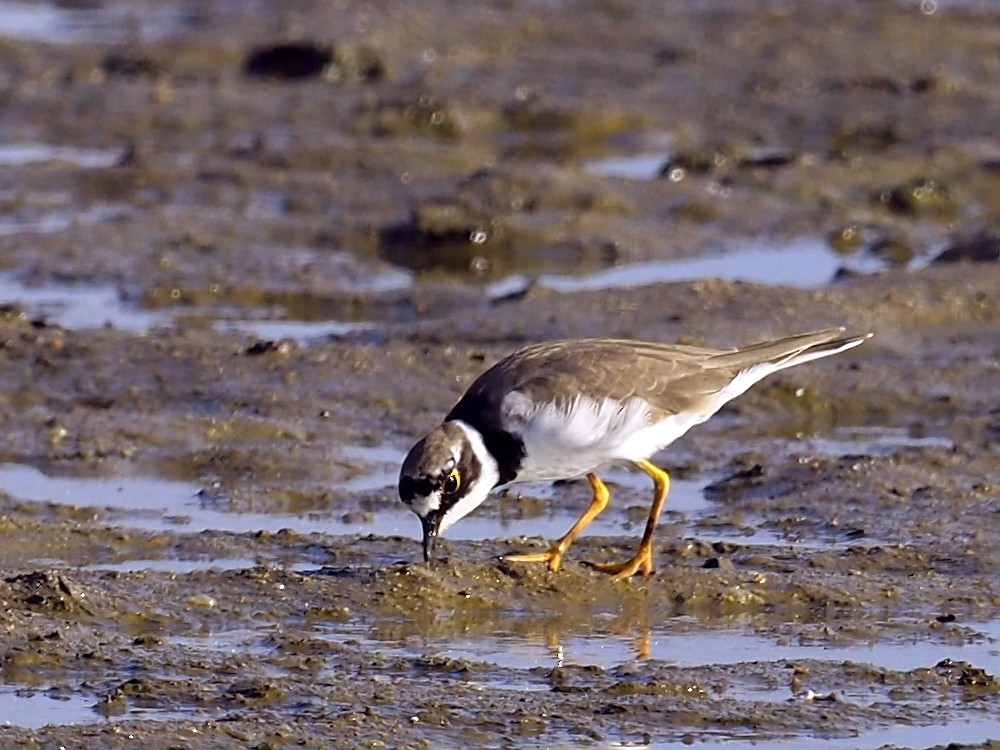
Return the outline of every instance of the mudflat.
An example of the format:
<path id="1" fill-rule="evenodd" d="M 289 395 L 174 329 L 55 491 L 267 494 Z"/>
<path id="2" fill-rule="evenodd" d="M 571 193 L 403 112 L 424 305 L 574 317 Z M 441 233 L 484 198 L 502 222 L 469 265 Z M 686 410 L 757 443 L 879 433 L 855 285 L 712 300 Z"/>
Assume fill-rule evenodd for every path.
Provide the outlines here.
<path id="1" fill-rule="evenodd" d="M 1000 166 L 1000 10 L 985 2 L 511 3 L 182 3 L 0 3 L 0 698 L 0 743 L 21 747 L 672 748 L 707 742 L 760 747 L 995 747 L 1000 739 Z M 395 496 L 398 462 L 486 366 L 523 343 L 564 337 L 611 336 L 725 346 L 837 325 L 876 336 L 854 351 L 773 375 L 656 458 L 675 480 L 655 545 L 656 574 L 617 584 L 584 564 L 632 554 L 653 493 L 642 473 L 610 469 L 611 504 L 555 572 L 497 560 L 504 552 L 540 549 L 570 526 L 589 499 L 585 481 L 527 486 L 499 494 L 448 532 L 432 565 L 420 563 L 419 524 Z"/>

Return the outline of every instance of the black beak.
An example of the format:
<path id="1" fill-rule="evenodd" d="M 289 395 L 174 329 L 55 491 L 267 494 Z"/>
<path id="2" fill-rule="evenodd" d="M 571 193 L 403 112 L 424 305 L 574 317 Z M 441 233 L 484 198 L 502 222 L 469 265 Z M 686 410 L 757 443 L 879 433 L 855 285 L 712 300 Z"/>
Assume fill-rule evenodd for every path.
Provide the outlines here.
<path id="1" fill-rule="evenodd" d="M 423 556 L 425 562 L 430 562 L 434 544 L 437 538 L 440 524 L 440 517 L 436 514 L 432 513 L 427 516 L 421 518 L 422 529 L 423 533 Z"/>

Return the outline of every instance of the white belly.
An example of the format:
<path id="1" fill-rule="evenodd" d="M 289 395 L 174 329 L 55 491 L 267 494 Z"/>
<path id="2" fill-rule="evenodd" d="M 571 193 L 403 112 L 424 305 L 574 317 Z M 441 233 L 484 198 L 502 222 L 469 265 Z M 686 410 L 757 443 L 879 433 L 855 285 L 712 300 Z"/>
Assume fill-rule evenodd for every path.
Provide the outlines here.
<path id="1" fill-rule="evenodd" d="M 633 398 L 624 403 L 609 399 L 599 401 L 583 396 L 578 397 L 566 408 L 549 405 L 537 407 L 521 393 L 509 394 L 505 408 L 509 428 L 518 433 L 525 443 L 526 455 L 515 481 L 556 480 L 580 476 L 609 463 L 645 459 L 664 448 L 686 432 L 691 427 L 711 415 L 675 415 L 653 423 L 648 406 L 642 399 Z"/>

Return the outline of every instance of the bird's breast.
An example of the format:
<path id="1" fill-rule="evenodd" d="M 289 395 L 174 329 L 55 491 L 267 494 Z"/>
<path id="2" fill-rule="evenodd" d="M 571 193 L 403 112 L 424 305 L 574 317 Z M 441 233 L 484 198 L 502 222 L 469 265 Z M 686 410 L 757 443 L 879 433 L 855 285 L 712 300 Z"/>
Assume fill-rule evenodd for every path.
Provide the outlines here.
<path id="1" fill-rule="evenodd" d="M 634 397 L 621 401 L 614 399 L 597 399 L 582 395 L 559 402 L 532 404 L 521 394 L 521 401 L 514 401 L 508 415 L 508 429 L 518 434 L 524 444 L 525 455 L 515 481 L 554 480 L 575 477 L 589 472 L 606 463 L 623 460 L 636 460 L 631 451 L 625 451 L 633 436 L 640 433 L 652 424 L 649 405 L 642 399 Z"/>

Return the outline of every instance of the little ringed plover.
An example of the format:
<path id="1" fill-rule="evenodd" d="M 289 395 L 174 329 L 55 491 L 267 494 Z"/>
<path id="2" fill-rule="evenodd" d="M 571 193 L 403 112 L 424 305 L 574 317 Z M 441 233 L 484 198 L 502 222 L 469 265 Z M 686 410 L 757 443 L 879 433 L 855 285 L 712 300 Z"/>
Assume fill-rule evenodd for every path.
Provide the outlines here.
<path id="1" fill-rule="evenodd" d="M 630 462 L 650 476 L 656 490 L 638 552 L 625 562 L 593 565 L 619 579 L 653 572 L 652 537 L 670 485 L 669 474 L 647 460 L 770 373 L 854 348 L 873 334 L 845 335 L 842 328 L 830 328 L 737 348 L 724 349 L 613 339 L 566 340 L 532 345 L 510 354 L 480 375 L 447 415 L 443 423 L 413 446 L 402 464 L 398 487 L 401 500 L 415 512 L 422 523 L 424 559 L 429 562 L 435 540 L 442 532 L 479 506 L 494 488 L 517 482 L 569 479 L 585 475 L 593 492 L 590 504 L 570 530 L 545 552 L 504 556 L 507 561 L 544 562 L 555 572 L 572 542 L 607 505 L 610 493 L 596 472 L 609 463 Z"/>

